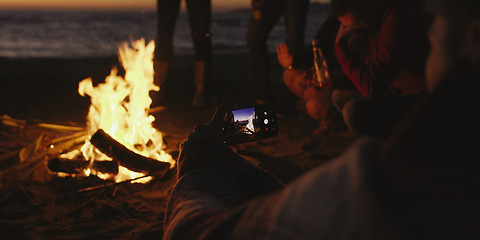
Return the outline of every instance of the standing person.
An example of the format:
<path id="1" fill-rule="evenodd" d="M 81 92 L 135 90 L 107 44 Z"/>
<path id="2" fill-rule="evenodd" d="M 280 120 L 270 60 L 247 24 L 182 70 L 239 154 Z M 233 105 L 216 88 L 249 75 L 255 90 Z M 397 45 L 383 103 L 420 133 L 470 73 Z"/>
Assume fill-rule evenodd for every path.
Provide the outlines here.
<path id="1" fill-rule="evenodd" d="M 248 47 L 250 51 L 253 65 L 254 81 L 254 97 L 257 103 L 271 102 L 272 96 L 270 82 L 270 58 L 266 43 L 266 41 L 272 29 L 282 15 L 282 13 L 285 19 L 286 41 L 289 51 L 293 54 L 303 51 L 304 47 L 304 31 L 306 22 L 306 18 L 309 4 L 309 0 L 251 0 L 252 10 L 252 16 L 247 34 Z"/>
<path id="2" fill-rule="evenodd" d="M 212 49 L 210 28 L 211 24 L 211 0 L 186 0 L 187 11 L 190 23 L 190 27 L 192 35 L 195 53 L 195 93 L 192 102 L 193 106 L 204 106 L 208 85 L 211 77 Z M 156 85 L 160 86 L 160 92 L 168 78 L 172 63 L 173 55 L 173 39 L 176 20 L 180 9 L 180 4 L 181 0 L 157 0 L 157 35 L 154 62 L 154 80 Z M 162 91 L 153 98 L 157 100 L 162 97 Z"/>
<path id="3" fill-rule="evenodd" d="M 416 100 L 418 95 L 425 91 L 424 69 L 425 61 L 429 47 L 426 34 L 426 30 L 430 20 L 423 10 L 423 1 L 411 0 L 332 0 L 331 4 L 332 12 L 341 23 L 337 36 L 335 47 L 338 61 L 346 75 L 356 87 L 357 91 L 333 91 L 333 103 L 337 109 L 341 111 L 345 122 L 352 132 L 380 137 L 385 137 L 402 116 Z M 365 45 L 366 52 L 365 56 L 359 56 L 354 53 L 348 43 L 358 33 L 365 34 L 369 37 Z"/>

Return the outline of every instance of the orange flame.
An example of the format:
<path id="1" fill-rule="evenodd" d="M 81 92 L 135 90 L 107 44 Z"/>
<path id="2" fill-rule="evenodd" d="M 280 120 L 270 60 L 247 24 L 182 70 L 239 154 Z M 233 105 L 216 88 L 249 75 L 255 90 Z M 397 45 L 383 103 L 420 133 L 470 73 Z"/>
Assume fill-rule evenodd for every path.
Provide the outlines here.
<path id="1" fill-rule="evenodd" d="M 94 87 L 91 78 L 84 79 L 79 84 L 78 92 L 82 96 L 88 95 L 91 99 L 91 104 L 87 118 L 87 128 L 91 137 L 98 129 L 102 129 L 118 141 L 134 152 L 161 161 L 170 163 L 172 168 L 175 163 L 171 156 L 162 150 L 163 144 L 162 133 L 153 128 L 152 124 L 155 119 L 149 113 L 151 101 L 149 91 L 158 91 L 159 87 L 154 84 L 153 77 L 153 64 L 154 42 L 150 41 L 146 46 L 144 39 L 131 42 L 132 49 L 125 42 L 119 49 L 119 59 L 125 71 L 125 77 L 119 76 L 116 69 L 112 69 L 110 75 L 106 77 L 105 82 Z M 92 161 L 110 159 L 88 142 L 80 149 L 85 159 Z M 130 171 L 120 166 L 119 173 L 114 177 L 117 182 L 140 177 L 144 174 Z M 93 173 L 102 178 L 108 178 L 112 176 Z M 142 182 L 148 182 L 151 178 L 143 178 Z"/>

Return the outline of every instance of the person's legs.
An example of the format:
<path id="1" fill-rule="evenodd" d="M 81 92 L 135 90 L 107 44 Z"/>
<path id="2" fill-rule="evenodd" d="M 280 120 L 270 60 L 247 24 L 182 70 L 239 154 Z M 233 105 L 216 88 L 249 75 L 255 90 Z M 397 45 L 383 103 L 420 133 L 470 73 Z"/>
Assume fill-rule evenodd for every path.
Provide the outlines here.
<path id="1" fill-rule="evenodd" d="M 262 10 L 262 18 L 259 22 L 251 18 L 247 34 L 247 42 L 250 52 L 253 66 L 254 80 L 253 84 L 254 90 L 253 94 L 256 99 L 265 102 L 269 101 L 271 99 L 270 82 L 270 61 L 266 41 L 274 25 L 276 24 L 282 13 L 283 6 L 282 5 L 283 0 L 265 0 L 263 9 Z"/>
<path id="2" fill-rule="evenodd" d="M 212 51 L 211 36 L 210 30 L 211 22 L 211 0 L 186 0 L 187 9 L 195 51 L 195 61 L 204 61 L 211 62 Z"/>
<path id="3" fill-rule="evenodd" d="M 290 53 L 295 54 L 299 53 L 304 51 L 304 39 L 307 14 L 308 12 L 309 0 L 285 0 L 284 3 L 285 31 L 286 29 L 286 43 L 288 47 Z"/>
<path id="4" fill-rule="evenodd" d="M 210 28 L 211 24 L 211 0 L 186 0 L 190 24 L 194 46 L 195 52 L 195 94 L 193 100 L 193 106 L 201 106 L 205 105 L 205 97 L 208 83 L 210 85 L 211 71 L 211 67 L 212 49 Z"/>
<path id="5" fill-rule="evenodd" d="M 173 40 L 175 24 L 178 15 L 180 4 L 180 0 L 157 0 L 157 35 L 155 44 L 154 59 L 154 84 L 160 87 L 160 93 L 151 93 L 153 102 L 152 105 L 157 105 L 162 97 L 163 88 L 168 77 L 169 72 L 173 56 Z"/>
<path id="6" fill-rule="evenodd" d="M 176 20 L 178 16 L 180 5 L 180 0 L 157 0 L 157 33 L 155 53 L 155 59 L 162 61 L 166 61 L 170 62 L 172 60 L 173 52 L 173 39 Z"/>
<path id="7" fill-rule="evenodd" d="M 285 30 L 285 41 L 290 53 L 295 55 L 304 51 L 304 33 L 308 8 L 309 4 L 309 0 L 283 0 L 283 7 Z M 296 103 L 298 100 L 287 88 L 284 84 L 280 83 L 278 87 L 278 98 L 277 111 L 286 115 L 296 112 Z"/>
<path id="8" fill-rule="evenodd" d="M 382 138 L 386 137 L 403 117 L 408 110 L 413 106 L 418 99 L 418 96 L 402 96 L 400 97 L 384 97 L 372 99 L 373 98 L 358 98 L 350 100 L 344 105 L 342 113 L 343 113 L 344 120 L 347 126 L 356 133 L 366 135 L 374 136 Z"/>

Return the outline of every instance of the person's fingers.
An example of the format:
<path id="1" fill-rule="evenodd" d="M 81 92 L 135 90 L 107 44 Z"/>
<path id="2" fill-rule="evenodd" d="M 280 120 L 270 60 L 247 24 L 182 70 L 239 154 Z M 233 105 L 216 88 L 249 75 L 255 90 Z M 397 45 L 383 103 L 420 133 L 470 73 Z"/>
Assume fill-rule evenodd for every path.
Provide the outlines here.
<path id="1" fill-rule="evenodd" d="M 226 114 L 229 109 L 229 106 L 224 104 L 222 104 L 218 106 L 212 118 L 208 124 L 216 129 L 220 128 L 224 121 Z"/>

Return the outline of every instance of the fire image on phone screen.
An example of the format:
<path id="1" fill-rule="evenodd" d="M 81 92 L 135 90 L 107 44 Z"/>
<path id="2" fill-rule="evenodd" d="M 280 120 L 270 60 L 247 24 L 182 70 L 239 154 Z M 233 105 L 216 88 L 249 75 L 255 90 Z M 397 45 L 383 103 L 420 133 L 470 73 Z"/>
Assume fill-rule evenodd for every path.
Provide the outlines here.
<path id="1" fill-rule="evenodd" d="M 253 135 L 256 131 L 255 127 L 256 117 L 255 113 L 255 109 L 253 107 L 251 108 L 241 109 L 237 110 L 233 110 L 232 112 L 234 116 L 234 122 L 235 124 L 243 134 Z"/>

